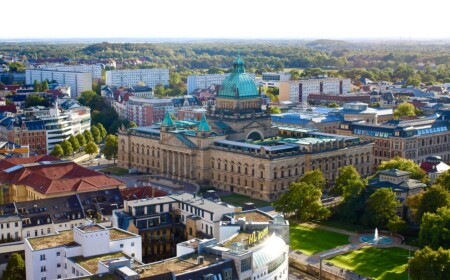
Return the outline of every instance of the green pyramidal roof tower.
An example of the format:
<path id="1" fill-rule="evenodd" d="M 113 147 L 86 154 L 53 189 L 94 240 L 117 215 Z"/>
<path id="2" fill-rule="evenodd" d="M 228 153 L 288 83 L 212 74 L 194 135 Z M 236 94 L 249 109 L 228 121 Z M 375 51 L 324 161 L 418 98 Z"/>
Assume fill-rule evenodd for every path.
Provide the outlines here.
<path id="1" fill-rule="evenodd" d="M 210 132 L 211 130 L 209 124 L 207 123 L 205 114 L 203 114 L 200 122 L 197 128 L 197 131 L 202 132 Z"/>
<path id="2" fill-rule="evenodd" d="M 163 120 L 161 124 L 162 127 L 174 127 L 175 125 L 175 124 L 170 115 L 169 111 L 166 110 L 164 119 Z"/>
<path id="3" fill-rule="evenodd" d="M 217 97 L 223 98 L 236 99 L 259 98 L 259 93 L 255 83 L 245 72 L 245 65 L 239 54 L 233 64 L 233 69 L 230 75 L 226 77 L 221 86 Z"/>

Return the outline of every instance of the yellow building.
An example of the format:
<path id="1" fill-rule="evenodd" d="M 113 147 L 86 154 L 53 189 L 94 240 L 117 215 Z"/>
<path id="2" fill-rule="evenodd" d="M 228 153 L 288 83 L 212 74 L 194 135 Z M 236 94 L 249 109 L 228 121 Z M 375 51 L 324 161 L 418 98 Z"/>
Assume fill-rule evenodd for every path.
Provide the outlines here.
<path id="1" fill-rule="evenodd" d="M 279 130 L 272 127 L 269 110 L 265 111 L 261 110 L 261 99 L 253 80 L 246 75 L 243 61 L 238 57 L 234 64 L 233 72 L 224 80 L 216 100 L 216 106 L 209 109 L 200 122 L 177 122 L 172 120 L 168 111 L 161 125 L 119 130 L 119 149 L 118 164 L 125 168 L 133 168 L 142 172 L 163 174 L 177 179 L 192 180 L 204 186 L 211 186 L 224 190 L 251 196 L 255 198 L 270 201 L 275 199 L 288 188 L 289 183 L 294 182 L 306 172 L 320 168 L 329 181 L 334 180 L 340 167 L 350 164 L 358 163 L 358 168 L 363 176 L 372 173 L 372 147 L 370 143 L 361 141 L 359 137 L 343 136 L 321 133 L 310 130 L 290 129 Z"/>

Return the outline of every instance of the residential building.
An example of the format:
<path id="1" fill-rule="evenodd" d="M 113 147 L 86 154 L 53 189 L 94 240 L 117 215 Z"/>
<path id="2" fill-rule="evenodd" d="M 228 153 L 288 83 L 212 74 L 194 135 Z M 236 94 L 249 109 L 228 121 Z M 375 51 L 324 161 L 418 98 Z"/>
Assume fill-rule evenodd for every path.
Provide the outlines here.
<path id="1" fill-rule="evenodd" d="M 381 188 L 388 188 L 392 190 L 395 194 L 397 199 L 401 202 L 402 206 L 397 208 L 398 210 L 398 215 L 403 217 L 408 215 L 407 210 L 407 198 L 411 196 L 419 193 L 425 189 L 427 185 L 419 181 L 414 179 L 410 179 L 411 172 L 404 171 L 396 169 L 391 169 L 378 172 L 377 177 L 373 178 L 369 180 L 369 186 L 376 189 Z"/>
<path id="2" fill-rule="evenodd" d="M 93 80 L 101 80 L 102 78 L 102 70 L 103 68 L 101 64 L 95 64 L 91 65 L 85 64 L 72 65 L 50 64 L 45 64 L 47 65 L 43 65 L 41 69 L 45 70 L 62 71 L 69 72 L 73 72 L 90 73 L 92 77 Z"/>
<path id="3" fill-rule="evenodd" d="M 141 237 L 132 233 L 115 228 L 106 228 L 100 225 L 94 224 L 83 226 L 76 226 L 70 230 L 56 232 L 55 234 L 43 237 L 34 237 L 25 239 L 25 255 L 26 279 L 33 280 L 71 278 L 106 273 L 118 266 L 124 266 L 133 267 L 137 265 L 142 265 L 141 260 Z"/>
<path id="4" fill-rule="evenodd" d="M 262 80 L 265 81 L 271 81 L 282 82 L 291 80 L 291 73 L 287 72 L 263 72 L 262 75 Z"/>
<path id="5" fill-rule="evenodd" d="M 125 188 L 127 184 L 116 179 L 81 166 L 73 162 L 62 161 L 50 156 L 43 155 L 31 156 L 28 158 L 8 158 L 0 161 L 0 179 L 1 197 L 3 203 L 26 201 L 48 198 L 66 196 L 72 194 L 98 190 L 107 190 L 117 188 Z"/>
<path id="6" fill-rule="evenodd" d="M 280 82 L 280 92 L 279 97 L 281 101 L 303 102 L 303 104 L 307 104 L 309 94 L 343 95 L 347 95 L 350 91 L 350 86 L 351 82 L 350 79 L 330 78 L 315 78 L 313 79 L 304 79 L 289 81 L 284 81 Z"/>
<path id="7" fill-rule="evenodd" d="M 195 90 L 200 89 L 205 90 L 209 88 L 213 85 L 221 85 L 222 83 L 228 75 L 229 74 L 207 74 L 203 75 L 192 75 L 188 76 L 187 81 L 187 93 L 190 94 L 194 92 Z M 256 78 L 255 74 L 249 72 L 248 76 L 253 80 L 257 79 Z"/>
<path id="8" fill-rule="evenodd" d="M 4 214 L 0 215 L 0 244 L 5 243 L 21 240 L 22 236 L 21 227 L 22 229 L 22 221 L 18 215 L 13 213 L 11 214 Z"/>
<path id="9" fill-rule="evenodd" d="M 307 98 L 308 104 L 315 105 L 320 105 L 333 104 L 333 103 L 337 104 L 341 106 L 346 103 L 356 102 L 369 103 L 371 99 L 370 96 L 371 95 L 363 94 L 334 95 L 328 94 L 312 94 L 311 92 Z"/>
<path id="10" fill-rule="evenodd" d="M 202 108 L 197 108 L 199 109 L 193 109 L 179 110 L 178 113 L 178 118 L 179 120 L 196 121 L 200 121 L 203 115 L 204 114 L 208 111 L 207 110 Z"/>
<path id="11" fill-rule="evenodd" d="M 131 168 L 144 172 L 155 172 L 180 179 L 194 180 L 201 185 L 213 186 L 219 189 L 239 193 L 261 199 L 271 201 L 276 199 L 287 190 L 289 183 L 297 181 L 299 177 L 311 170 L 318 169 L 322 170 L 328 181 L 332 182 L 338 174 L 339 167 L 354 163 L 363 176 L 372 173 L 372 144 L 354 136 L 344 136 L 322 133 L 312 130 L 284 128 L 279 130 L 272 127 L 270 112 L 262 109 L 260 95 L 253 80 L 245 74 L 244 62 L 238 57 L 234 64 L 233 71 L 223 82 L 216 100 L 216 105 L 203 115 L 200 122 L 188 122 L 174 121 L 167 110 L 161 125 L 119 130 L 119 140 L 118 165 L 125 168 Z"/>
<path id="12" fill-rule="evenodd" d="M 125 115 L 127 120 L 133 121 L 139 126 L 147 126 L 152 124 L 156 122 L 160 122 L 163 120 L 165 112 L 169 111 L 174 114 L 174 108 L 173 103 L 171 99 L 147 99 L 130 96 L 127 101 L 125 105 Z M 121 107 L 119 106 L 116 108 L 121 109 Z"/>
<path id="13" fill-rule="evenodd" d="M 367 123 L 366 120 L 358 121 L 345 121 L 341 123 L 339 128 L 335 132 L 342 135 L 351 135 L 374 143 L 373 148 L 373 162 L 374 166 L 380 165 L 382 161 L 386 161 L 396 156 L 412 160 L 417 164 L 424 162 L 427 157 L 434 155 L 439 156 L 445 161 L 450 161 L 450 141 L 448 117 L 438 114 L 413 120 L 394 120 L 382 123 Z"/>
<path id="14" fill-rule="evenodd" d="M 443 162 L 441 157 L 439 156 L 428 156 L 425 161 L 420 164 L 420 166 L 428 175 L 429 180 L 430 178 L 430 185 L 434 184 L 439 175 L 440 175 L 445 172 L 447 172 L 450 168 L 450 166 Z"/>
<path id="15" fill-rule="evenodd" d="M 32 85 L 36 81 L 41 82 L 45 80 L 52 81 L 56 81 L 58 84 L 70 86 L 71 97 L 75 98 L 79 96 L 82 91 L 92 90 L 92 74 L 88 73 L 73 71 L 42 70 L 32 69 L 26 69 L 26 84 Z"/>
<path id="16" fill-rule="evenodd" d="M 222 242 L 216 239 L 202 239 L 196 238 L 177 244 L 177 257 L 159 262 L 152 263 L 141 266 L 135 269 L 139 274 L 140 279 L 154 280 L 163 278 L 180 280 L 195 279 L 218 279 L 231 280 L 258 279 L 267 280 L 271 279 L 284 280 L 288 278 L 289 230 L 289 223 L 280 215 L 274 217 L 255 210 L 239 213 L 239 216 L 228 215 L 224 216 L 219 229 L 230 236 Z"/>
<path id="17" fill-rule="evenodd" d="M 224 240 L 224 236 L 220 236 L 220 222 L 224 214 L 233 213 L 239 209 L 225 204 L 211 201 L 195 195 L 185 193 L 181 194 L 155 197 L 153 193 L 145 199 L 126 201 L 123 210 L 115 210 L 113 217 L 113 226 L 141 235 L 142 239 L 143 260 L 146 262 L 159 260 L 175 256 L 175 252 L 176 244 L 182 241 L 193 238 L 215 238 L 218 240 Z"/>
<path id="18" fill-rule="evenodd" d="M 124 87 L 132 86 L 136 86 L 142 83 L 151 88 L 155 88 L 156 84 L 168 85 L 169 81 L 169 69 L 163 69 L 155 68 L 153 69 L 148 69 L 126 70 L 116 70 L 106 71 L 106 85 L 115 86 L 126 86 Z"/>

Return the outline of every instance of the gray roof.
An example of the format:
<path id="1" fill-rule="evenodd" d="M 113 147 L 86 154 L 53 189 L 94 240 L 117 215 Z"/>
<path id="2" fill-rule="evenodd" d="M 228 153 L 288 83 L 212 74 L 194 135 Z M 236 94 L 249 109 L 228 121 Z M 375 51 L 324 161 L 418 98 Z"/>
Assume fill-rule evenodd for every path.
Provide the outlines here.
<path id="1" fill-rule="evenodd" d="M 411 174 L 411 172 L 399 170 L 397 169 L 388 169 L 390 170 L 386 170 L 380 171 L 380 174 L 394 177 L 398 177 L 407 175 Z"/>
<path id="2" fill-rule="evenodd" d="M 11 214 L 7 215 L 0 215 L 0 223 L 2 223 L 17 222 L 21 220 L 21 219 L 18 214 Z"/>
<path id="3" fill-rule="evenodd" d="M 232 208 L 224 204 L 220 204 L 209 200 L 208 199 L 204 199 L 200 196 L 194 196 L 193 194 L 187 193 L 182 193 L 180 194 L 176 194 L 169 196 L 172 198 L 178 201 L 183 202 L 196 207 L 203 210 L 213 213 L 216 212 L 225 212 L 229 211 L 230 213 L 236 211 Z"/>

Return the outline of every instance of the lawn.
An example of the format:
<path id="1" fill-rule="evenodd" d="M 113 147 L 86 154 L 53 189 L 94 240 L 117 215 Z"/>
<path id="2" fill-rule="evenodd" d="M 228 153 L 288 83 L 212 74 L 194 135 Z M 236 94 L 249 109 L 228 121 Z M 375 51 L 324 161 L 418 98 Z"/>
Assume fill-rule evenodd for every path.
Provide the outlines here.
<path id="1" fill-rule="evenodd" d="M 107 167 L 100 170 L 103 172 L 110 172 L 111 175 L 121 176 L 129 174 L 129 173 L 128 169 L 121 168 L 116 166 L 110 166 L 112 167 Z"/>
<path id="2" fill-rule="evenodd" d="M 400 280 L 407 279 L 407 264 L 408 250 L 397 248 L 383 248 L 366 247 L 343 255 L 338 256 L 326 261 L 330 262 L 339 267 L 351 270 L 366 277 L 371 277 L 375 279 L 379 279 Z"/>
<path id="3" fill-rule="evenodd" d="M 270 206 L 270 202 L 263 201 L 259 200 L 243 195 L 234 193 L 234 194 L 229 195 L 225 196 L 221 196 L 221 201 L 222 201 L 226 203 L 231 204 L 238 207 L 243 207 L 245 203 L 250 202 L 254 203 L 255 207 L 257 208 L 261 207 Z"/>
<path id="4" fill-rule="evenodd" d="M 368 228 L 364 228 L 364 227 L 352 224 L 342 222 L 338 221 L 332 221 L 329 220 L 325 221 L 314 221 L 315 223 L 339 229 L 341 229 L 353 232 L 357 232 L 366 230 L 370 230 Z"/>
<path id="5" fill-rule="evenodd" d="M 290 227 L 290 247 L 293 249 L 298 250 L 305 254 L 310 255 L 327 250 L 350 243 L 348 235 L 332 232 L 316 228 L 308 227 L 297 224 L 292 223 Z"/>

